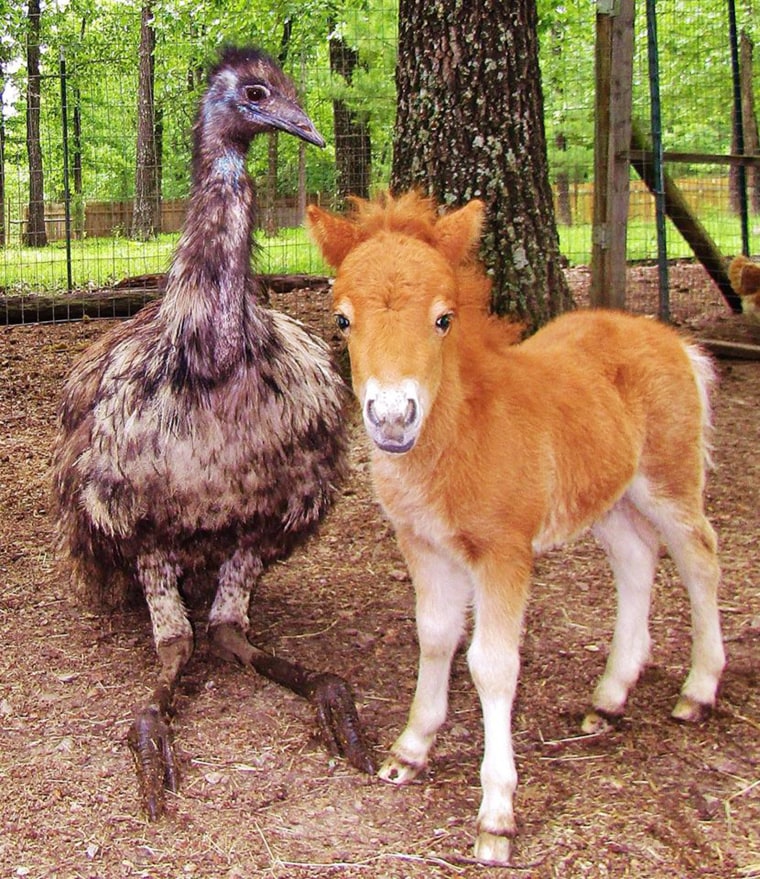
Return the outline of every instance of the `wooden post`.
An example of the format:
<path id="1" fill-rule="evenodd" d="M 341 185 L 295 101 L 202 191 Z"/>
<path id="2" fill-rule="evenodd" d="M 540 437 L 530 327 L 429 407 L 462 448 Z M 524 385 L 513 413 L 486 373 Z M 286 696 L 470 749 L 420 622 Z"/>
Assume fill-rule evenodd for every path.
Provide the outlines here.
<path id="1" fill-rule="evenodd" d="M 727 260 L 698 218 L 671 177 L 666 172 L 663 176 L 664 188 L 664 204 L 666 214 L 690 246 L 695 255 L 718 287 L 728 305 L 734 313 L 742 313 L 741 298 L 733 289 L 727 274 Z M 644 125 L 633 124 L 631 138 L 631 163 L 638 174 L 653 194 L 656 188 L 651 157 L 651 146 L 644 133 Z"/>
<path id="2" fill-rule="evenodd" d="M 597 0 L 594 189 L 590 298 L 593 306 L 623 308 L 625 304 L 626 262 L 626 237 L 629 196 L 629 167 L 628 152 L 631 130 L 633 47 L 634 43 L 634 0 Z"/>

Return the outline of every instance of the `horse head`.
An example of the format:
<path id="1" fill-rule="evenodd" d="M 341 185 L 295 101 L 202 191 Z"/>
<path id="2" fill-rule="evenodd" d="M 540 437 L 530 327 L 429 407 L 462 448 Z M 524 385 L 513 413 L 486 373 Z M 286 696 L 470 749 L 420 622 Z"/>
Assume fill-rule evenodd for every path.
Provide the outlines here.
<path id="1" fill-rule="evenodd" d="M 397 198 L 385 196 L 374 202 L 354 199 L 354 214 L 345 218 L 310 205 L 307 216 L 308 227 L 327 261 L 337 269 L 333 292 L 333 310 L 338 328 L 347 340 L 354 390 L 360 402 L 366 430 L 378 450 L 401 455 L 415 447 L 441 387 L 448 356 L 456 350 L 460 322 L 468 312 L 487 313 L 490 283 L 474 258 L 482 228 L 484 208 L 478 200 L 444 214 L 437 214 L 432 201 L 412 192 Z"/>

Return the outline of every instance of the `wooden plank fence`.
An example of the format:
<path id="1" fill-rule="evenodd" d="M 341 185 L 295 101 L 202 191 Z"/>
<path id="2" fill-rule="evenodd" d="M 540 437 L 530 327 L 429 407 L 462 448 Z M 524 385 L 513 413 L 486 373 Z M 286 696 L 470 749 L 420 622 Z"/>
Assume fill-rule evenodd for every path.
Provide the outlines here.
<path id="1" fill-rule="evenodd" d="M 107 237 L 118 235 L 128 235 L 131 227 L 133 204 L 132 200 L 87 202 L 85 206 L 83 230 L 78 228 L 73 211 L 71 220 L 73 237 Z M 680 190 L 699 213 L 708 210 L 726 211 L 730 208 L 729 177 L 725 175 L 717 177 L 681 177 L 676 182 Z M 261 209 L 262 225 L 267 223 L 276 228 L 298 227 L 303 221 L 296 197 L 285 197 L 277 200 L 269 212 L 262 204 Z M 569 190 L 570 209 L 573 225 L 591 224 L 593 215 L 594 183 L 570 183 Z M 632 179 L 630 185 L 629 220 L 655 221 L 654 201 L 648 189 L 640 179 Z M 166 233 L 179 232 L 185 219 L 186 199 L 166 199 L 161 202 L 161 231 Z M 45 219 L 48 241 L 65 240 L 65 209 L 63 203 L 50 202 L 45 205 Z M 20 229 L 22 236 L 25 231 L 27 208 Z M 558 198 L 556 186 L 554 188 L 555 210 Z M 312 196 L 309 201 L 319 202 L 318 196 Z"/>
<path id="2" fill-rule="evenodd" d="M 676 180 L 678 187 L 698 214 L 709 210 L 724 211 L 730 210 L 730 200 L 729 179 L 727 175 L 716 177 L 681 177 Z M 591 224 L 593 216 L 594 184 L 590 182 L 570 184 L 569 191 L 571 214 L 573 225 Z M 631 179 L 630 184 L 629 220 L 655 221 L 655 206 L 653 197 L 644 183 L 639 179 Z M 555 211 L 557 209 L 557 190 L 554 186 Z"/>
<path id="3" fill-rule="evenodd" d="M 78 224 L 75 211 L 71 209 L 71 222 L 72 238 L 111 237 L 117 235 L 128 236 L 132 224 L 133 200 L 86 202 L 84 212 L 84 225 Z M 261 223 L 268 222 L 276 228 L 294 227 L 304 222 L 296 197 L 284 197 L 277 200 L 270 210 L 261 205 Z M 161 205 L 161 233 L 174 233 L 181 229 L 185 219 L 187 199 L 163 199 Z M 45 204 L 45 222 L 48 242 L 66 240 L 65 207 L 63 203 L 51 202 Z M 22 237 L 25 231 L 29 207 L 25 207 L 20 232 Z M 319 197 L 313 196 L 308 200 L 317 202 Z"/>

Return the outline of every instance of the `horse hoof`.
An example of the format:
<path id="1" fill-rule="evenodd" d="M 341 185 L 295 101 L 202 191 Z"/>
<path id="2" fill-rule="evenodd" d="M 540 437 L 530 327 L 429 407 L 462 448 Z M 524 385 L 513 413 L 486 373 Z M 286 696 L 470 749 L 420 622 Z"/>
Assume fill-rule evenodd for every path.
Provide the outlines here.
<path id="1" fill-rule="evenodd" d="M 378 772 L 378 777 L 385 781 L 398 785 L 405 784 L 412 781 L 417 777 L 424 767 L 420 766 L 416 766 L 404 762 L 397 757 L 391 756 L 383 764 Z"/>
<path id="2" fill-rule="evenodd" d="M 582 732 L 587 735 L 601 735 L 619 727 L 622 721 L 622 715 L 615 715 L 598 709 L 589 711 L 586 715 L 581 725 Z"/>
<path id="3" fill-rule="evenodd" d="M 497 835 L 483 831 L 478 834 L 474 849 L 474 858 L 483 864 L 506 866 L 510 863 L 512 841 L 509 836 Z"/>
<path id="4" fill-rule="evenodd" d="M 705 719 L 711 712 L 713 706 L 700 703 L 688 696 L 682 695 L 679 699 L 671 714 L 672 718 L 681 722 L 693 723 L 697 723 Z"/>

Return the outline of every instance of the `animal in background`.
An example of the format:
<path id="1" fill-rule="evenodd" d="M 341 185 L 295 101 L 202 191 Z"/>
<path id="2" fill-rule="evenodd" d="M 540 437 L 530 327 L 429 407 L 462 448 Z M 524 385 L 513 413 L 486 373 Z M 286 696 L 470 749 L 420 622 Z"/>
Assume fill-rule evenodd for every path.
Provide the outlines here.
<path id="1" fill-rule="evenodd" d="M 741 297 L 742 311 L 751 321 L 760 323 L 760 264 L 753 262 L 743 255 L 738 255 L 729 264 L 728 273 L 729 279 L 734 290 Z"/>
<path id="2" fill-rule="evenodd" d="M 250 592 L 265 567 L 286 556 L 314 530 L 328 508 L 344 468 L 343 385 L 324 343 L 310 335 L 298 321 L 262 307 L 252 265 L 253 187 L 245 166 L 248 147 L 256 134 L 277 129 L 321 147 L 325 143 L 296 100 L 294 87 L 270 57 L 254 49 L 227 49 L 212 72 L 195 122 L 191 193 L 186 222 L 168 274 L 164 298 L 106 334 L 80 357 L 64 385 L 52 466 L 57 536 L 77 579 L 95 600 L 118 604 L 135 584 L 147 601 L 159 663 L 158 681 L 150 702 L 138 711 L 129 734 L 144 808 L 152 820 L 165 810 L 164 787 L 176 791 L 177 777 L 169 720 L 176 686 L 195 645 L 181 590 L 186 582 L 207 571 L 216 582 L 208 619 L 208 634 L 215 653 L 246 665 L 312 701 L 329 747 L 363 769 L 372 771 L 349 686 L 336 676 L 314 672 L 262 652 L 247 641 Z"/>
<path id="3" fill-rule="evenodd" d="M 724 662 L 717 596 L 720 575 L 715 534 L 703 511 L 712 364 L 705 354 L 662 323 L 609 310 L 567 313 L 519 344 L 520 328 L 489 314 L 490 282 L 476 257 L 484 210 L 479 200 L 440 216 L 431 201 L 409 193 L 372 202 L 357 201 L 354 216 L 342 217 L 311 206 L 307 222 L 327 261 L 337 268 L 333 291 L 334 318 L 347 340 L 354 387 L 372 445 L 372 469 L 376 493 L 391 520 L 414 582 L 420 658 L 417 685 L 407 724 L 378 773 L 383 779 L 400 784 L 413 780 L 426 766 L 437 732 L 446 717 L 449 670 L 471 609 L 475 621 L 467 661 L 482 704 L 485 738 L 475 856 L 485 862 L 508 863 L 516 827 L 512 803 L 517 781 L 510 730 L 519 666 L 519 648 L 534 556 L 591 528 L 607 553 L 617 585 L 618 613 L 608 660 L 582 727 L 598 733 L 623 714 L 627 697 L 648 658 L 650 597 L 661 541 L 666 545 L 689 592 L 693 626 L 692 664 L 672 714 L 678 720 L 697 721 L 713 705 Z M 575 601 L 573 583 L 567 584 L 568 600 Z"/>

